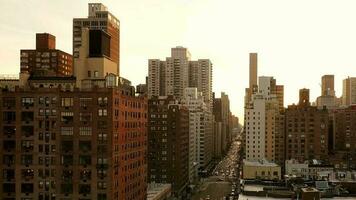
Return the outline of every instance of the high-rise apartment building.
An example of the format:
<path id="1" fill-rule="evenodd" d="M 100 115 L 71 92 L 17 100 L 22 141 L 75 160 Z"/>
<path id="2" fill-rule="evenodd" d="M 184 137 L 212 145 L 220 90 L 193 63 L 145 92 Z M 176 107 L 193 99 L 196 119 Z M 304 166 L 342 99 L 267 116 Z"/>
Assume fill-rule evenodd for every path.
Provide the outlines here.
<path id="1" fill-rule="evenodd" d="M 277 127 L 278 123 L 277 119 L 278 119 L 280 108 L 279 106 L 280 102 L 277 97 L 276 90 L 276 80 L 272 77 L 259 77 L 258 91 L 252 95 L 250 103 L 247 104 L 245 108 L 245 132 L 246 160 L 254 160 L 267 159 L 274 162 L 275 160 L 275 142 L 276 134 L 278 131 Z"/>
<path id="2" fill-rule="evenodd" d="M 171 57 L 166 58 L 166 60 L 162 61 L 158 59 L 149 59 L 148 64 L 148 95 L 150 99 L 153 96 L 158 96 L 173 95 L 179 99 L 183 98 L 184 94 L 184 89 L 188 87 L 196 87 L 198 90 L 198 92 L 202 92 L 205 102 L 212 108 L 212 63 L 207 59 L 200 59 L 196 61 L 191 61 L 191 55 L 187 48 L 181 47 L 171 48 Z"/>
<path id="3" fill-rule="evenodd" d="M 212 160 L 213 152 L 213 121 L 211 113 L 208 108 L 204 101 L 202 94 L 197 92 L 197 88 L 186 88 L 184 92 L 184 97 L 182 101 L 182 105 L 186 106 L 189 111 L 189 169 L 190 173 L 189 176 L 191 182 L 196 181 L 198 173 L 203 173 L 208 167 Z"/>
<path id="4" fill-rule="evenodd" d="M 55 48 L 56 46 L 55 36 L 47 33 L 36 33 L 36 49 L 22 49 L 20 53 L 20 67 L 20 73 L 27 73 L 31 76 L 42 76 L 40 77 L 48 76 L 46 77 L 53 76 L 61 77 L 68 76 L 73 76 L 73 60 L 71 55 Z"/>
<path id="5" fill-rule="evenodd" d="M 5 133 L 0 135 L 1 147 L 0 156 L 3 161 L 0 170 L 5 174 L 0 178 L 2 198 L 11 199 L 22 199 L 26 198 L 39 199 L 61 199 L 65 200 L 74 199 L 146 199 L 146 180 L 147 166 L 145 158 L 146 154 L 147 131 L 146 127 L 147 117 L 147 104 L 145 99 L 136 97 L 131 91 L 118 88 L 96 88 L 84 91 L 76 89 L 40 87 L 29 89 L 18 89 L 14 91 L 4 91 L 0 92 L 1 105 L 0 128 Z"/>
<path id="6" fill-rule="evenodd" d="M 356 107 L 354 106 L 353 106 L 348 108 L 338 109 L 333 112 L 333 150 L 336 151 L 342 151 L 351 152 L 356 150 Z"/>
<path id="7" fill-rule="evenodd" d="M 175 196 L 179 196 L 184 195 L 185 189 L 189 182 L 189 110 L 185 107 L 178 103 L 176 99 L 172 96 L 167 96 L 165 97 L 152 97 L 148 102 L 148 178 L 149 182 L 162 183 L 168 183 L 172 184 L 172 189 Z"/>
<path id="8" fill-rule="evenodd" d="M 348 78 L 343 80 L 343 84 L 342 101 L 342 105 L 345 106 L 355 105 L 356 103 L 356 77 L 348 77 Z"/>
<path id="9" fill-rule="evenodd" d="M 120 68 L 120 22 L 115 16 L 108 11 L 107 7 L 100 3 L 89 3 L 88 8 L 88 18 L 77 18 L 73 19 L 73 51 L 75 75 L 79 80 L 104 78 L 107 74 L 112 73 L 119 76 Z M 82 82 L 77 82 L 78 86 L 81 87 Z"/>
<path id="10" fill-rule="evenodd" d="M 285 113 L 286 131 L 286 159 L 296 159 L 300 161 L 303 161 L 311 159 L 326 159 L 328 155 L 328 127 L 329 117 L 327 109 L 318 109 L 315 106 L 311 106 L 309 100 L 309 89 L 300 89 L 299 96 L 299 105 L 291 105 L 287 108 Z"/>

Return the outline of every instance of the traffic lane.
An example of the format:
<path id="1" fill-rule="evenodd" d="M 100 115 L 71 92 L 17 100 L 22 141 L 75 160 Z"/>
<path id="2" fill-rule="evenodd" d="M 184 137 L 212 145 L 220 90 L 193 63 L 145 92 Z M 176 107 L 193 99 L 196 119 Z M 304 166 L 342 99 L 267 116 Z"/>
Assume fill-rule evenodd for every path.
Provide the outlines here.
<path id="1" fill-rule="evenodd" d="M 208 197 L 213 200 L 217 200 L 229 195 L 231 192 L 231 184 L 228 182 L 209 182 L 205 184 L 207 184 L 202 191 L 201 191 L 196 195 L 194 195 L 192 199 L 195 200 L 205 199 Z"/>

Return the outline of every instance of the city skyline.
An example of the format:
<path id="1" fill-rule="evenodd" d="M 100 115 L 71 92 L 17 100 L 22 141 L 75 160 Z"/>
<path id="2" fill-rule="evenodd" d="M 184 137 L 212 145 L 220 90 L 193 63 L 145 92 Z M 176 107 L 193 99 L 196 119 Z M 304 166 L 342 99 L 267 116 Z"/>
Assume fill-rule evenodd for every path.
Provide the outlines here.
<path id="1" fill-rule="evenodd" d="M 243 102 L 244 90 L 248 85 L 248 56 L 251 51 L 259 54 L 259 76 L 266 75 L 273 75 L 279 83 L 285 85 L 285 106 L 298 101 L 298 89 L 306 87 L 311 90 L 311 101 L 315 101 L 316 97 L 320 95 L 321 76 L 325 74 L 334 74 L 336 95 L 340 96 L 342 92 L 342 80 L 356 73 L 352 56 L 356 49 L 356 41 L 353 36 L 356 32 L 351 26 L 356 14 L 352 10 L 354 3 L 348 0 L 342 3 L 318 1 L 311 2 L 301 1 L 292 4 L 279 1 L 260 2 L 251 0 L 247 3 L 231 1 L 222 4 L 217 1 L 169 1 L 145 2 L 145 6 L 138 1 L 123 2 L 99 1 L 111 8 L 111 12 L 116 13 L 121 23 L 122 36 L 121 59 L 121 66 L 122 76 L 131 79 L 135 85 L 143 82 L 147 72 L 147 58 L 165 59 L 170 48 L 177 46 L 184 46 L 192 52 L 192 59 L 203 58 L 209 58 L 214 63 L 213 78 L 214 83 L 213 91 L 217 93 L 223 91 L 229 94 L 232 112 L 243 119 Z M 87 10 L 79 8 L 87 5 L 87 1 L 79 2 L 63 1 L 59 2 L 39 1 L 26 2 L 18 1 L 12 1 L 3 4 L 4 8 L 1 14 L 0 43 L 2 47 L 0 51 L 0 74 L 17 74 L 19 70 L 19 56 L 20 49 L 31 49 L 35 46 L 33 39 L 36 32 L 45 32 L 54 34 L 57 39 L 57 47 L 72 55 L 72 18 L 87 16 Z M 315 8 L 319 10 L 318 15 L 314 15 Z M 34 12 L 26 12 L 30 7 Z M 17 16 L 12 16 L 15 9 Z M 176 16 L 177 11 L 182 14 Z M 165 15 L 163 19 L 160 14 Z M 336 10 L 343 10 L 335 13 Z"/>

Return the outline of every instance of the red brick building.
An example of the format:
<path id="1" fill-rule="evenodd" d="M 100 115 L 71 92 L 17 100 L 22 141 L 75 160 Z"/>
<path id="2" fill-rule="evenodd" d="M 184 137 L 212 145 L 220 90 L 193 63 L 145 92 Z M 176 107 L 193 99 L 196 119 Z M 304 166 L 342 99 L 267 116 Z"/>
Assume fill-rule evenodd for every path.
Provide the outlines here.
<path id="1" fill-rule="evenodd" d="M 22 49 L 20 53 L 21 58 L 20 63 L 21 68 L 20 69 L 21 73 L 27 72 L 33 76 L 38 76 L 42 77 L 47 76 L 73 76 L 73 60 L 72 55 L 69 54 L 60 50 L 55 49 L 56 43 L 55 36 L 47 33 L 36 33 L 36 49 Z"/>
<path id="2" fill-rule="evenodd" d="M 146 199 L 146 182 L 147 166 L 146 162 L 147 136 L 146 124 L 147 120 L 147 100 L 143 97 L 135 97 L 131 90 L 116 88 L 96 88 L 89 90 L 83 90 L 75 89 L 71 91 L 57 88 L 40 88 L 22 89 L 18 88 L 14 91 L 0 91 L 0 129 L 3 133 L 0 137 L 0 155 L 2 162 L 0 169 L 4 174 L 0 178 L 0 193 L 4 199 L 60 199 L 64 200 L 77 199 L 125 199 L 129 200 Z"/>

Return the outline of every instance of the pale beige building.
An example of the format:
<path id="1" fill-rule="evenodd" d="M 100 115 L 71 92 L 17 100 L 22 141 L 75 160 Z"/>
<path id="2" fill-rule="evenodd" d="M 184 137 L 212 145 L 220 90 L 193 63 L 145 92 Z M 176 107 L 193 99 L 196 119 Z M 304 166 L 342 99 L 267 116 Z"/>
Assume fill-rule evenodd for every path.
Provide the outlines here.
<path id="1" fill-rule="evenodd" d="M 348 78 L 343 80 L 343 86 L 342 101 L 342 105 L 344 106 L 355 105 L 356 103 L 356 77 L 348 77 Z"/>
<path id="2" fill-rule="evenodd" d="M 83 28 L 81 37 L 82 41 L 81 45 L 79 48 L 79 57 L 74 58 L 74 74 L 77 79 L 77 85 L 79 88 L 86 87 L 91 87 L 83 83 L 90 84 L 94 82 L 87 80 L 92 80 L 105 79 L 105 76 L 109 74 L 118 74 L 118 70 L 117 63 L 107 57 L 105 54 L 101 55 L 91 55 L 89 49 L 94 36 L 89 36 L 94 33 L 92 31 L 86 28 Z M 98 36 L 99 34 L 105 35 L 105 32 L 99 30 L 95 30 L 95 32 L 98 32 Z"/>
<path id="3" fill-rule="evenodd" d="M 281 178 L 281 167 L 278 165 L 274 163 L 269 162 L 263 159 L 262 160 L 256 161 L 250 161 L 244 160 L 243 167 L 243 179 L 253 179 L 272 180 L 280 180 Z"/>

